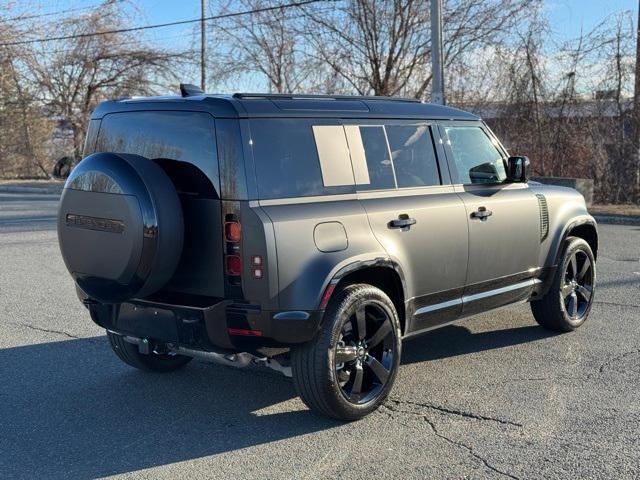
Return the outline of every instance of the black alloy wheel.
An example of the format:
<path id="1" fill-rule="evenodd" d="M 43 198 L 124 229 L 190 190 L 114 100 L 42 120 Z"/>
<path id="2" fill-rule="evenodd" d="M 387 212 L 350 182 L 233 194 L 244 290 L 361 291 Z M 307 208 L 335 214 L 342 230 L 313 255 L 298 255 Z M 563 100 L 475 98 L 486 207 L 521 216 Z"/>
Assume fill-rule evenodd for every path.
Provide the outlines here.
<path id="1" fill-rule="evenodd" d="M 590 246 L 584 239 L 577 237 L 568 237 L 565 242 L 552 283 L 547 293 L 541 298 L 531 302 L 531 309 L 536 321 L 542 326 L 548 329 L 563 332 L 569 332 L 581 326 L 586 320 L 592 307 L 596 285 L 596 268 L 595 257 Z"/>
<path id="2" fill-rule="evenodd" d="M 566 311 L 570 318 L 575 321 L 580 320 L 588 310 L 591 303 L 591 299 L 593 294 L 594 278 L 594 271 L 592 263 L 586 252 L 581 250 L 576 250 L 571 255 L 565 269 L 564 276 L 564 283 L 561 288 L 561 293 Z"/>
<path id="3" fill-rule="evenodd" d="M 387 294 L 379 288 L 366 284 L 352 284 L 342 288 L 334 294 L 324 315 L 323 323 L 320 330 L 314 339 L 293 349 L 291 353 L 293 381 L 302 400 L 314 411 L 325 416 L 348 421 L 357 420 L 376 410 L 386 399 L 392 388 L 399 369 L 401 354 L 401 327 L 396 307 Z"/>
<path id="4" fill-rule="evenodd" d="M 335 370 L 336 378 L 345 397 L 350 402 L 356 404 L 365 404 L 378 395 L 384 388 L 389 378 L 396 350 L 395 333 L 389 315 L 378 305 L 374 302 L 361 303 L 356 310 L 344 324 L 341 330 L 340 339 L 335 350 Z"/>

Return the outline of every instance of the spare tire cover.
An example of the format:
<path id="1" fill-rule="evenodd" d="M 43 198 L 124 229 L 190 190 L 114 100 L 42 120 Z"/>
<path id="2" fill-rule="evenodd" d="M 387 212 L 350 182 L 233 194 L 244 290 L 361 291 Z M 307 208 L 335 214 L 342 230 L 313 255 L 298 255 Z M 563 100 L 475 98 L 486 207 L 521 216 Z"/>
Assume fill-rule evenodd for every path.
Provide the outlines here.
<path id="1" fill-rule="evenodd" d="M 182 252 L 184 229 L 181 204 L 173 184 L 160 166 L 145 157 L 129 154 L 95 153 L 82 160 L 68 178 L 61 197 L 58 215 L 58 239 L 63 258 L 67 268 L 78 285 L 89 297 L 105 303 L 118 303 L 134 297 L 144 297 L 162 288 L 174 273 Z"/>

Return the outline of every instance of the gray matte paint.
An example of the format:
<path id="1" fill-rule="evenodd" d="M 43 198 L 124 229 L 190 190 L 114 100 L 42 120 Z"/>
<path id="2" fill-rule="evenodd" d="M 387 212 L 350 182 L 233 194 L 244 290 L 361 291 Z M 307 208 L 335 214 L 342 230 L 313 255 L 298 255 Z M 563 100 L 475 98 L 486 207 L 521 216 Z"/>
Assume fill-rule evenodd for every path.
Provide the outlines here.
<path id="1" fill-rule="evenodd" d="M 142 238 L 139 234 L 143 228 L 138 200 L 132 195 L 117 195 L 99 192 L 91 192 L 69 189 L 63 189 L 59 214 L 62 220 L 58 228 L 62 256 L 70 272 L 80 275 L 87 274 L 123 283 L 129 282 L 137 269 L 142 251 Z M 123 233 L 112 233 L 82 228 L 69 227 L 63 223 L 67 214 L 95 216 L 97 211 L 104 218 L 122 221 L 125 226 Z M 96 251 L 112 252 L 112 255 L 95 255 Z"/>
<path id="2" fill-rule="evenodd" d="M 547 201 L 549 213 L 549 236 L 541 243 L 538 262 L 542 266 L 551 266 L 555 264 L 556 258 L 567 229 L 576 225 L 586 223 L 595 226 L 596 222 L 588 212 L 584 199 L 576 190 L 566 187 L 530 183 L 529 187 L 532 193 L 539 193 L 544 195 Z"/>
<path id="3" fill-rule="evenodd" d="M 464 205 L 451 186 L 440 186 L 388 192 L 362 192 L 357 194 L 367 213 L 374 234 L 391 259 L 395 260 L 402 267 L 407 285 L 406 299 L 463 287 L 467 268 L 468 240 L 466 215 Z M 398 218 L 403 213 L 416 220 L 415 224 L 407 228 L 389 228 L 389 222 Z"/>
<path id="4" fill-rule="evenodd" d="M 565 227 L 574 220 L 593 222 L 579 193 L 559 187 L 519 184 L 469 187 L 447 186 L 376 192 L 361 192 L 357 194 L 251 202 L 255 211 L 267 216 L 273 229 L 274 243 L 267 249 L 269 258 L 277 257 L 279 308 L 285 310 L 316 310 L 325 288 L 337 272 L 346 266 L 381 258 L 388 259 L 400 265 L 405 282 L 405 300 L 433 297 L 450 292 L 458 292 L 456 298 L 432 302 L 418 308 L 416 318 L 427 317 L 441 309 L 450 310 L 453 316 L 461 317 L 490 307 L 527 299 L 540 280 L 536 278 L 525 280 L 528 271 L 531 277 L 540 276 L 543 267 L 552 265 Z M 318 224 L 337 221 L 343 225 L 349 240 L 347 248 L 338 252 L 322 253 L 318 251 L 314 234 Z M 549 203 L 550 234 L 540 243 L 540 218 L 536 196 L 538 192 L 544 193 Z M 386 224 L 403 212 L 416 219 L 416 224 L 407 229 L 392 229 Z M 481 204 L 495 212 L 486 221 L 471 219 L 469 212 Z M 423 328 L 429 325 L 428 319 L 415 322 L 408 318 L 408 334 L 414 328 Z M 464 293 L 464 286 L 481 284 L 480 292 Z M 512 284 L 504 285 L 504 277 L 515 276 Z M 496 280 L 496 287 L 491 287 L 492 280 Z"/>
<path id="5" fill-rule="evenodd" d="M 325 222 L 317 224 L 314 230 L 314 241 L 319 251 L 325 253 L 342 251 L 348 247 L 348 237 L 343 225 L 339 222 Z"/>
<path id="6" fill-rule="evenodd" d="M 415 316 L 407 319 L 407 331 L 429 327 L 433 314 L 443 310 L 442 322 L 513 302 L 527 300 L 540 280 L 542 268 L 552 266 L 566 227 L 574 220 L 596 223 L 588 214 L 582 195 L 570 189 L 539 184 L 449 185 L 449 167 L 442 147 L 436 144 L 444 186 L 378 191 L 369 191 L 350 194 L 250 202 L 257 214 L 268 218 L 273 230 L 273 244 L 267 248 L 271 273 L 277 272 L 272 265 L 273 258 L 277 256 L 278 285 L 276 291 L 279 308 L 285 310 L 316 310 L 326 287 L 339 270 L 359 262 L 385 259 L 397 264 L 404 278 L 406 305 L 417 305 Z M 547 238 L 540 242 L 540 213 L 536 193 L 544 193 L 549 206 L 550 230 Z M 417 221 L 410 228 L 390 228 L 388 222 L 405 213 Z M 485 221 L 472 218 L 471 213 L 481 205 L 493 212 Z M 336 230 L 323 232 L 318 239 L 318 226 L 343 225 L 347 242 Z M 511 277 L 513 283 L 503 283 Z M 506 159 L 508 153 L 501 147 Z"/>
<path id="7" fill-rule="evenodd" d="M 297 202 L 287 198 L 279 203 L 275 201 L 261 202 L 261 208 L 268 216 L 273 223 L 278 262 L 279 296 L 279 308 L 289 310 L 317 310 L 323 290 L 334 274 L 341 268 L 353 262 L 386 256 L 386 252 L 376 240 L 371 231 L 365 210 L 354 194 L 342 196 L 343 200 L 335 200 L 334 196 L 316 197 L 307 197 L 304 202 Z M 348 237 L 348 248 L 339 251 L 324 253 L 319 252 L 314 241 L 314 231 L 317 225 L 323 222 L 341 222 Z"/>
<path id="8" fill-rule="evenodd" d="M 539 267 L 540 219 L 538 200 L 526 185 L 516 183 L 496 185 L 474 185 L 456 186 L 456 190 L 465 205 L 469 229 L 469 258 L 466 284 L 470 285 Z M 493 214 L 483 220 L 471 217 L 472 213 L 483 206 Z"/>

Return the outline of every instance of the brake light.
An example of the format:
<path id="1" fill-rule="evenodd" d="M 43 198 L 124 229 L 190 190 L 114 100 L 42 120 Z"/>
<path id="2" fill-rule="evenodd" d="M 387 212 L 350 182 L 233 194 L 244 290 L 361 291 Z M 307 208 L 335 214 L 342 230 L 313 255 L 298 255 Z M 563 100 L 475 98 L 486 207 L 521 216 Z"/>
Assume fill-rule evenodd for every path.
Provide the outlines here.
<path id="1" fill-rule="evenodd" d="M 225 258 L 226 274 L 232 276 L 240 276 L 242 272 L 242 261 L 240 256 L 236 255 L 227 255 Z"/>
<path id="2" fill-rule="evenodd" d="M 241 285 L 241 277 L 243 268 L 243 264 L 241 254 L 242 228 L 237 215 L 233 213 L 227 213 L 224 218 L 223 228 L 224 246 L 224 268 L 227 278 L 228 284 L 236 286 Z"/>
<path id="3" fill-rule="evenodd" d="M 226 241 L 231 242 L 240 242 L 241 238 L 241 224 L 236 221 L 231 221 L 229 222 L 225 222 L 225 237 Z"/>

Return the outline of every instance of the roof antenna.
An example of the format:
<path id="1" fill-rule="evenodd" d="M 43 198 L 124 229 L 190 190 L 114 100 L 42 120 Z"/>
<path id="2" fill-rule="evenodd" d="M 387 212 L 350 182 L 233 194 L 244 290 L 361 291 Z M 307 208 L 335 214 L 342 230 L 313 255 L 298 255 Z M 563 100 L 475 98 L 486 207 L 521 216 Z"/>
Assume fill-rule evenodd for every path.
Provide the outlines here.
<path id="1" fill-rule="evenodd" d="M 203 90 L 196 86 L 192 84 L 190 84 L 180 83 L 180 92 L 182 97 L 196 96 L 204 94 Z"/>

